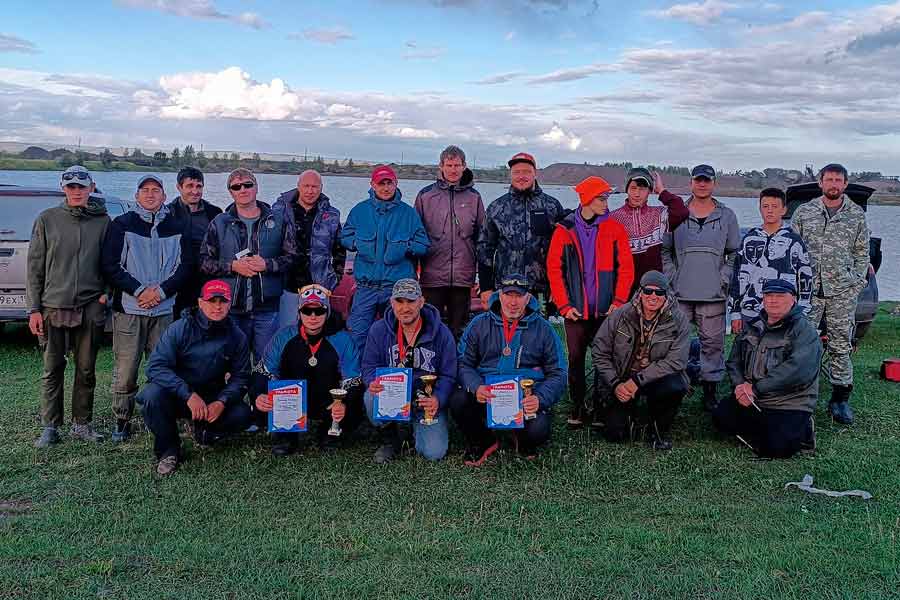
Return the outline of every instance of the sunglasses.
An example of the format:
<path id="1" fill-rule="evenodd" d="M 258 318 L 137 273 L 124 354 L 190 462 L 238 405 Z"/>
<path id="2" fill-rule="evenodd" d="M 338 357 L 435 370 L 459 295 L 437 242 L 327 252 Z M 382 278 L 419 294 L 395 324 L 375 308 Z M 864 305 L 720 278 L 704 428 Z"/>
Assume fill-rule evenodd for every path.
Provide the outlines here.
<path id="1" fill-rule="evenodd" d="M 89 173 L 79 171 L 77 172 L 67 172 L 62 175 L 62 180 L 69 181 L 74 179 L 85 180 L 91 180 Z"/>
<path id="2" fill-rule="evenodd" d="M 664 290 L 656 288 L 642 287 L 641 290 L 643 294 L 648 295 L 654 295 L 662 297 L 666 296 L 667 292 Z"/>
<path id="3" fill-rule="evenodd" d="M 323 316 L 327 314 L 327 310 L 323 307 L 305 307 L 300 309 L 300 311 L 303 315 L 310 316 Z"/>
<path id="4" fill-rule="evenodd" d="M 506 279 L 501 282 L 501 287 L 514 286 L 528 289 L 528 282 L 520 279 L 515 278 L 513 279 Z"/>
<path id="5" fill-rule="evenodd" d="M 246 189 L 250 189 L 254 187 L 255 183 L 251 181 L 241 183 L 233 184 L 228 186 L 231 191 L 238 191 L 242 188 Z"/>

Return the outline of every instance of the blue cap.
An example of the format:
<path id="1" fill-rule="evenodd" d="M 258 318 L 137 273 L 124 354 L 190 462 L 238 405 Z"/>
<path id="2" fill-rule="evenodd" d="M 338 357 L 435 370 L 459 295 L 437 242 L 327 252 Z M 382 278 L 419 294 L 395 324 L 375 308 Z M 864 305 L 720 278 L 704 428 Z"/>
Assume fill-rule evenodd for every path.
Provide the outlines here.
<path id="1" fill-rule="evenodd" d="M 716 173 L 713 167 L 705 164 L 701 164 L 694 167 L 691 171 L 691 178 L 703 177 L 711 179 L 716 179 Z"/>
<path id="2" fill-rule="evenodd" d="M 526 294 L 529 290 L 529 285 L 527 277 L 518 273 L 513 273 L 502 278 L 499 288 L 501 293 L 514 292 L 521 294 Z"/>
<path id="3" fill-rule="evenodd" d="M 770 293 L 789 293 L 796 296 L 796 288 L 794 284 L 789 281 L 778 278 L 766 280 L 763 284 L 762 289 L 763 294 Z"/>
<path id="4" fill-rule="evenodd" d="M 165 189 L 162 181 L 157 175 L 147 174 L 140 178 L 135 189 L 139 190 L 145 183 L 149 181 L 153 181 L 157 183 L 161 189 Z"/>

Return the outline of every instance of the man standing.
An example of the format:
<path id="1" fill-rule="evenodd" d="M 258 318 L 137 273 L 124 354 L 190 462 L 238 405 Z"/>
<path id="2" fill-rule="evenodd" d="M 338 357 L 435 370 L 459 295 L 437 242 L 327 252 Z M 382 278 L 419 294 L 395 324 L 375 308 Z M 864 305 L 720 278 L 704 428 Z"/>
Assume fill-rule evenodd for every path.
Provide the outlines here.
<path id="1" fill-rule="evenodd" d="M 473 172 L 466 167 L 465 153 L 459 147 L 450 145 L 440 154 L 440 174 L 436 182 L 422 189 L 416 197 L 415 208 L 423 222 L 431 244 L 426 255 L 422 260 L 421 281 L 426 301 L 439 310 L 457 340 L 468 318 L 471 290 L 475 283 L 477 267 L 477 242 L 485 216 L 481 195 L 473 187 Z"/>
<path id="2" fill-rule="evenodd" d="M 194 440 L 201 446 L 215 443 L 227 435 L 243 431 L 251 421 L 250 409 L 242 400 L 247 390 L 250 376 L 250 353 L 246 336 L 229 317 L 231 289 L 223 280 L 212 280 L 203 285 L 197 307 L 167 328 L 149 359 L 146 370 L 148 382 L 138 394 L 137 400 L 142 405 L 145 423 L 154 435 L 154 452 L 158 461 L 157 472 L 162 477 L 173 473 L 182 459 L 181 442 L 177 428 L 177 418 L 192 418 Z"/>
<path id="3" fill-rule="evenodd" d="M 176 297 L 173 313 L 173 319 L 179 318 L 183 309 L 197 306 L 197 301 L 204 278 L 200 268 L 200 249 L 210 223 L 222 210 L 203 199 L 204 179 L 203 173 L 195 167 L 183 167 L 177 174 L 177 189 L 180 195 L 167 205 L 170 212 L 183 222 L 188 229 L 190 251 L 189 256 L 190 271 Z"/>
<path id="4" fill-rule="evenodd" d="M 796 289 L 791 282 L 776 277 L 763 283 L 763 308 L 759 319 L 746 324 L 734 341 L 728 363 L 728 374 L 735 387 L 733 395 L 722 400 L 713 412 L 713 421 L 717 428 L 727 434 L 738 436 L 760 456 L 775 458 L 788 458 L 806 446 L 814 449 L 814 433 L 812 417 L 818 399 L 818 376 L 822 351 L 821 343 L 815 329 L 795 300 Z"/>
<path id="5" fill-rule="evenodd" d="M 667 191 L 659 172 L 652 175 L 649 170 L 639 167 L 630 170 L 626 176 L 625 189 L 627 196 L 625 205 L 611 212 L 611 217 L 623 225 L 628 233 L 635 270 L 633 282 L 629 297 L 635 292 L 642 276 L 650 270 L 663 271 L 663 265 L 661 248 L 664 235 L 674 230 L 688 217 L 688 210 L 681 198 Z M 648 200 L 651 189 L 658 197 L 663 206 L 648 206 Z"/>
<path id="6" fill-rule="evenodd" d="M 824 314 L 826 326 L 828 358 L 826 363 L 832 388 L 828 411 L 836 422 L 851 425 L 854 417 L 849 401 L 853 386 L 853 367 L 850 355 L 856 307 L 859 294 L 866 285 L 866 277 L 869 266 L 869 232 L 864 211 L 844 194 L 848 181 L 847 171 L 841 164 L 829 164 L 819 174 L 819 182 L 823 195 L 798 207 L 793 216 L 792 225 L 806 243 L 809 250 L 813 273 L 811 322 L 818 328 Z"/>
<path id="7" fill-rule="evenodd" d="M 664 237 L 662 252 L 665 272 L 680 308 L 690 322 L 696 325 L 701 346 L 700 377 L 702 381 L 704 407 L 710 411 L 717 402 L 716 391 L 717 385 L 724 375 L 724 357 L 725 313 L 735 254 L 740 246 L 740 231 L 735 213 L 712 196 L 715 185 L 716 173 L 710 165 L 697 165 L 691 172 L 691 196 L 687 202 L 690 217 Z"/>
<path id="8" fill-rule="evenodd" d="M 805 314 L 809 312 L 812 289 L 812 271 L 806 246 L 799 234 L 782 223 L 786 210 L 786 200 L 784 192 L 777 188 L 768 188 L 761 191 L 759 208 L 763 222 L 762 226 L 750 229 L 743 238 L 734 265 L 730 292 L 732 332 L 739 333 L 744 325 L 758 319 L 762 305 L 762 286 L 768 279 L 782 279 L 791 283 L 799 290 L 799 305 Z"/>
<path id="9" fill-rule="evenodd" d="M 377 313 L 386 309 L 394 283 L 401 279 L 415 277 L 415 261 L 426 253 L 430 244 L 426 231 L 415 209 L 402 201 L 395 172 L 388 166 L 378 166 L 373 170 L 368 198 L 357 204 L 351 211 L 341 233 L 341 242 L 346 249 L 357 253 L 354 264 L 354 274 L 357 286 L 348 320 L 348 329 L 361 356 L 365 356 L 366 339 Z"/>
<path id="10" fill-rule="evenodd" d="M 690 326 L 682 314 L 667 297 L 669 285 L 664 275 L 658 271 L 648 271 L 640 280 L 639 291 L 629 303 L 613 313 L 603 324 L 593 342 L 592 353 L 595 368 L 607 388 L 613 392 L 605 422 L 604 437 L 611 442 L 623 442 L 632 437 L 640 423 L 637 417 L 639 398 L 646 404 L 649 432 L 648 441 L 655 450 L 669 450 L 673 446 L 668 433 L 682 401 L 688 390 L 688 381 L 685 371 L 688 362 Z"/>
<path id="11" fill-rule="evenodd" d="M 552 424 L 552 408 L 565 392 L 567 363 L 560 339 L 551 325 L 540 313 L 537 301 L 528 291 L 531 287 L 523 275 L 514 273 L 500 280 L 500 289 L 492 296 L 489 310 L 476 316 L 466 328 L 459 344 L 459 389 L 452 395 L 450 405 L 453 418 L 467 439 L 464 461 L 467 466 L 481 466 L 499 447 L 499 441 L 494 432 L 486 426 L 486 405 L 494 395 L 485 381 L 489 375 L 510 375 L 533 379 L 535 383 L 531 393 L 522 399 L 523 412 L 536 417 L 524 420 L 524 429 L 514 430 L 514 438 L 519 454 L 527 458 L 535 458 L 540 447 L 550 439 Z"/>
<path id="12" fill-rule="evenodd" d="M 589 346 L 606 316 L 629 301 L 634 269 L 627 232 L 620 223 L 610 218 L 608 200 L 613 188 L 601 177 L 591 176 L 574 187 L 580 198 L 580 207 L 557 224 L 551 241 L 547 262 L 547 268 L 552 298 L 565 320 L 566 341 L 569 360 L 568 380 L 571 404 L 568 425 L 574 428 L 581 427 L 588 413 L 593 414 L 597 423 L 599 415 L 599 392 L 595 376 L 594 397 L 586 403 L 585 357 Z"/>
<path id="13" fill-rule="evenodd" d="M 283 213 L 284 220 L 294 229 L 297 249 L 296 259 L 286 278 L 285 290 L 281 298 L 279 310 L 279 329 L 297 323 L 298 291 L 308 285 L 317 284 L 331 292 L 337 287 L 343 275 L 346 251 L 340 242 L 341 226 L 341 212 L 332 206 L 328 197 L 322 193 L 322 177 L 316 170 L 307 170 L 300 174 L 296 189 L 284 192 L 274 204 L 273 211 Z"/>
<path id="14" fill-rule="evenodd" d="M 113 407 L 116 424 L 112 437 L 113 442 L 124 442 L 130 438 L 130 421 L 133 412 L 139 368 L 143 356 L 149 356 L 164 331 L 173 321 L 173 308 L 191 270 L 189 242 L 185 222 L 177 218 L 164 203 L 165 195 L 162 181 L 154 175 L 145 175 L 138 182 L 134 208 L 113 220 L 107 231 L 103 247 L 103 272 L 113 291 L 113 351 L 115 358 L 112 383 Z"/>
<path id="15" fill-rule="evenodd" d="M 368 389 L 364 397 L 369 420 L 380 429 L 382 444 L 375 452 L 374 461 L 379 464 L 391 461 L 400 451 L 409 434 L 407 423 L 392 422 L 383 424 L 376 421 L 374 411 L 374 396 L 385 389 L 375 374 L 377 368 L 394 367 L 412 369 L 415 389 L 411 422 L 416 452 L 427 460 L 436 461 L 444 458 L 448 445 L 448 428 L 446 412 L 449 397 L 455 385 L 457 372 L 457 358 L 454 339 L 447 326 L 442 323 L 437 309 L 425 303 L 421 288 L 415 279 L 405 278 L 397 281 L 393 287 L 390 301 L 392 309 L 371 327 L 362 360 L 362 378 Z M 431 396 L 426 396 L 420 379 L 421 375 L 437 375 Z M 436 418 L 436 422 L 429 425 L 420 422 L 422 416 Z"/>
<path id="16" fill-rule="evenodd" d="M 75 371 L 72 395 L 73 438 L 96 442 L 104 439 L 92 427 L 96 357 L 101 341 L 106 314 L 103 276 L 101 267 L 102 244 L 110 221 L 102 199 L 90 197 L 96 188 L 91 175 L 83 166 L 75 165 L 63 172 L 59 181 L 66 198 L 61 205 L 44 210 L 35 220 L 27 257 L 27 304 L 29 308 L 29 329 L 40 341 L 44 349 L 41 389 L 41 418 L 44 430 L 34 445 L 44 448 L 59 441 L 58 429 L 63 425 L 64 376 L 66 364 L 67 337 L 73 348 Z"/>
<path id="17" fill-rule="evenodd" d="M 534 295 L 549 292 L 546 271 L 546 259 L 554 224 L 560 220 L 565 212 L 557 199 L 543 192 L 536 180 L 536 162 L 533 156 L 524 152 L 514 155 L 509 161 L 511 184 L 508 193 L 496 199 L 487 209 L 484 224 L 478 241 L 479 277 L 482 304 L 486 311 L 489 306 L 489 300 L 498 281 L 513 273 L 524 275 L 531 283 L 530 293 Z"/>

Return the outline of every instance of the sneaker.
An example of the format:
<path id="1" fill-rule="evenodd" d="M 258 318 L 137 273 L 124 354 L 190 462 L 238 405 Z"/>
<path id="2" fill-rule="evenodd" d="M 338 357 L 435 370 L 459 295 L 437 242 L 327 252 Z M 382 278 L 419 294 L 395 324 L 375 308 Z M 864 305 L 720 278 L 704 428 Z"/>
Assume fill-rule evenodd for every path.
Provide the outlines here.
<path id="1" fill-rule="evenodd" d="M 156 471 L 158 475 L 164 477 L 172 474 L 178 468 L 178 456 L 171 454 L 167 454 L 158 463 Z"/>
<path id="2" fill-rule="evenodd" d="M 574 430 L 582 428 L 584 425 L 584 421 L 579 417 L 575 416 L 571 416 L 567 418 L 567 428 Z"/>
<path id="3" fill-rule="evenodd" d="M 377 449 L 373 457 L 374 462 L 377 464 L 384 464 L 393 460 L 397 456 L 397 451 L 394 444 L 389 443 L 381 446 Z"/>
<path id="4" fill-rule="evenodd" d="M 833 402 L 828 404 L 828 411 L 835 422 L 846 425 L 853 425 L 854 414 L 847 400 L 842 402 Z"/>
<path id="5" fill-rule="evenodd" d="M 671 440 L 665 437 L 659 437 L 651 440 L 649 444 L 651 448 L 655 451 L 668 451 L 672 449 L 673 445 Z"/>
<path id="6" fill-rule="evenodd" d="M 91 423 L 84 424 L 74 424 L 71 430 L 71 435 L 73 438 L 96 443 L 103 441 L 104 436 L 95 431 Z"/>
<path id="7" fill-rule="evenodd" d="M 285 457 L 291 455 L 297 451 L 296 445 L 289 442 L 280 442 L 280 443 L 273 445 L 271 451 L 273 456 L 280 457 Z"/>
<path id="8" fill-rule="evenodd" d="M 471 447 L 467 449 L 464 455 L 464 465 L 472 467 L 479 467 L 483 465 L 489 457 L 499 449 L 499 441 L 495 439 L 492 444 L 491 444 L 485 448 Z"/>
<path id="9" fill-rule="evenodd" d="M 252 434 L 257 433 L 261 430 L 260 429 L 256 424 L 252 424 L 245 429 L 245 433 L 249 433 Z"/>
<path id="10" fill-rule="evenodd" d="M 35 447 L 40 448 L 46 448 L 60 442 L 60 437 L 56 428 L 52 427 L 45 427 L 40 436 L 34 443 Z"/>
<path id="11" fill-rule="evenodd" d="M 111 441 L 115 443 L 120 443 L 127 442 L 131 437 L 131 426 L 129 422 L 125 420 L 118 420 L 117 425 L 111 436 Z"/>

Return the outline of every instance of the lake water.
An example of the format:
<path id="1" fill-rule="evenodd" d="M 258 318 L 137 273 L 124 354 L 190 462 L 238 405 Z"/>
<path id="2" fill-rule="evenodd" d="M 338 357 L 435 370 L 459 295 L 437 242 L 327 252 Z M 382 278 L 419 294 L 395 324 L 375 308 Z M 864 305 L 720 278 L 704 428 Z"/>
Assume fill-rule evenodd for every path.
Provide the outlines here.
<path id="1" fill-rule="evenodd" d="M 870 206 L 867 213 L 868 224 L 874 236 L 882 238 L 883 260 L 878 279 L 881 300 L 900 300 L 900 272 L 897 268 L 897 262 L 900 257 L 900 206 Z M 367 196 L 369 183 L 367 178 L 325 176 L 323 190 L 344 218 L 358 201 Z M 97 185 L 106 193 L 132 200 L 136 182 L 143 173 L 133 172 L 100 172 L 95 174 Z M 59 172 L 0 171 L 0 183 L 54 187 L 58 185 Z M 295 187 L 297 177 L 293 175 L 275 175 L 263 174 L 258 176 L 260 192 L 259 199 L 272 203 L 280 193 Z M 736 214 L 742 227 L 749 227 L 759 224 L 758 203 L 756 198 L 721 198 Z M 206 176 L 205 199 L 224 208 L 231 201 L 225 186 L 227 173 L 211 173 Z M 559 199 L 563 206 L 574 209 L 578 203 L 577 195 L 569 186 L 544 186 L 545 191 Z M 486 205 L 507 191 L 508 185 L 494 183 L 481 183 L 476 186 L 482 195 Z M 399 187 L 407 202 L 412 203 L 418 191 L 431 181 L 400 180 Z M 164 181 L 168 198 L 177 196 L 175 173 L 164 173 L 159 176 Z M 623 193 L 611 197 L 610 206 L 613 210 L 622 205 L 625 199 Z"/>

